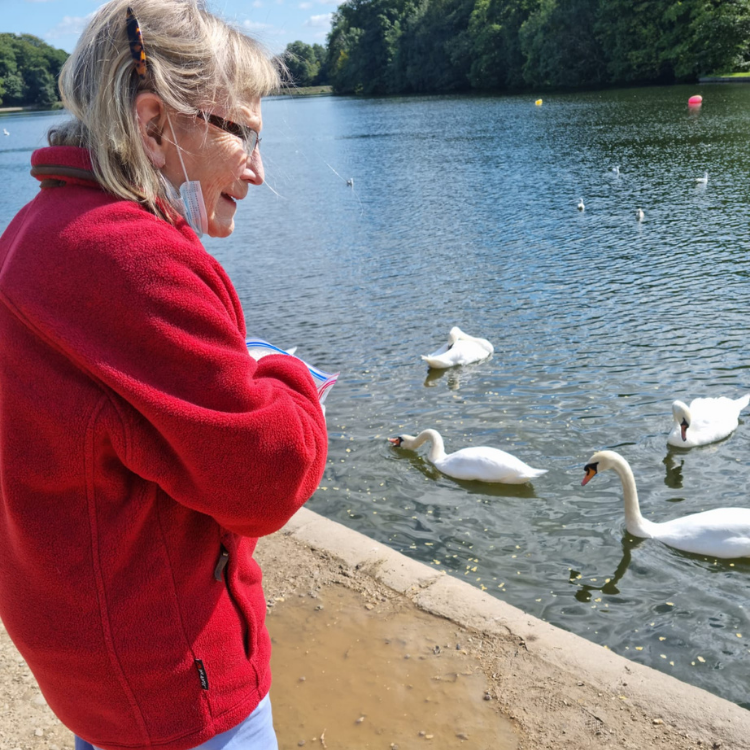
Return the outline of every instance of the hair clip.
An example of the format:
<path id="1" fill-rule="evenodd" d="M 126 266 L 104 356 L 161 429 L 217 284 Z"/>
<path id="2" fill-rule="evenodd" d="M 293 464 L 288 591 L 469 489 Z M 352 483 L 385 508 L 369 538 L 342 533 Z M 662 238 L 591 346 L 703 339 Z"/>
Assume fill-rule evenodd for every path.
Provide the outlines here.
<path id="1" fill-rule="evenodd" d="M 132 8 L 128 7 L 126 24 L 129 43 L 132 58 L 135 62 L 135 68 L 138 75 L 141 80 L 145 80 L 147 67 L 146 62 L 146 55 L 141 30 L 138 21 L 133 12 Z"/>

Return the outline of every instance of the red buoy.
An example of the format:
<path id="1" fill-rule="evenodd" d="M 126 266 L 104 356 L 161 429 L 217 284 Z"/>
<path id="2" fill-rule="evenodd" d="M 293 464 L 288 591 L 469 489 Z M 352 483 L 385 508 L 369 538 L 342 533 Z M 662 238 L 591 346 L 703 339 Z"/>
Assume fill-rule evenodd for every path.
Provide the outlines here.
<path id="1" fill-rule="evenodd" d="M 703 100 L 701 95 L 694 95 L 689 98 L 688 103 L 691 106 L 697 106 L 701 105 Z"/>

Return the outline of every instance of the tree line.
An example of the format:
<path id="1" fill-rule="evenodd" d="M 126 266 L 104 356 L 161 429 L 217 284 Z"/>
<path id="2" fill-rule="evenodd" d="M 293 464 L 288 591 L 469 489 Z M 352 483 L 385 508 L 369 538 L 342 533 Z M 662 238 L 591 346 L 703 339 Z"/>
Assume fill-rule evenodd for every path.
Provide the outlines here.
<path id="1" fill-rule="evenodd" d="M 29 105 L 50 106 L 59 100 L 57 83 L 61 68 L 69 54 L 63 50 L 54 48 L 35 36 L 27 34 L 0 33 L 0 104 L 7 106 L 22 106 Z"/>
<path id="2" fill-rule="evenodd" d="M 416 92 L 493 91 L 695 81 L 699 75 L 750 68 L 750 0 L 347 0 L 334 12 L 326 47 L 294 42 L 285 57 L 296 85 L 331 84 L 337 93 L 383 94 Z M 296 59 L 310 61 L 302 74 Z"/>

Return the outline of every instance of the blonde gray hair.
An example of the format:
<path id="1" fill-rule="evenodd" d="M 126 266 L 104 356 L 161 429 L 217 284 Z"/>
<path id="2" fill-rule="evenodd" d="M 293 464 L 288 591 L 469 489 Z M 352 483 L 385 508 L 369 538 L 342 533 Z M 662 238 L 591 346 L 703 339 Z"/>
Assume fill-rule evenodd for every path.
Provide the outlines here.
<path id="1" fill-rule="evenodd" d="M 89 150 L 97 179 L 108 192 L 124 199 L 136 201 L 163 218 L 171 221 L 171 216 L 160 207 L 169 201 L 163 179 L 147 157 L 135 111 L 135 99 L 142 91 L 151 91 L 159 95 L 169 109 L 192 117 L 200 110 L 220 107 L 228 119 L 237 118 L 240 106 L 279 89 L 283 67 L 269 57 L 260 44 L 207 11 L 200 0 L 112 0 L 95 13 L 61 72 L 60 87 L 63 105 L 74 119 L 52 129 L 48 135 L 50 146 L 80 146 Z M 130 50 L 126 27 L 127 7 L 132 8 L 140 26 L 147 58 L 146 80 L 139 80 Z"/>

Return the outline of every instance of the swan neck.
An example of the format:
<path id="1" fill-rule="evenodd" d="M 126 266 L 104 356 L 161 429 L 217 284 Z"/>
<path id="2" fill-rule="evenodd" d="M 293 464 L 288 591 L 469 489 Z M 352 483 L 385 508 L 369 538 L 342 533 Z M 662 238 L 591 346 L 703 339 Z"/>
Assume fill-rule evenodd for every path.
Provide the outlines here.
<path id="1" fill-rule="evenodd" d="M 432 463 L 445 457 L 444 443 L 441 435 L 436 430 L 428 429 L 423 431 L 415 438 L 413 446 L 414 450 L 429 440 L 431 445 L 428 457 Z"/>
<path id="2" fill-rule="evenodd" d="M 622 483 L 624 498 L 626 527 L 628 532 L 636 536 L 650 538 L 652 533 L 649 529 L 650 523 L 644 519 L 640 511 L 636 482 L 632 471 L 628 463 L 619 456 L 618 460 L 613 463 L 613 468 L 620 478 Z"/>

